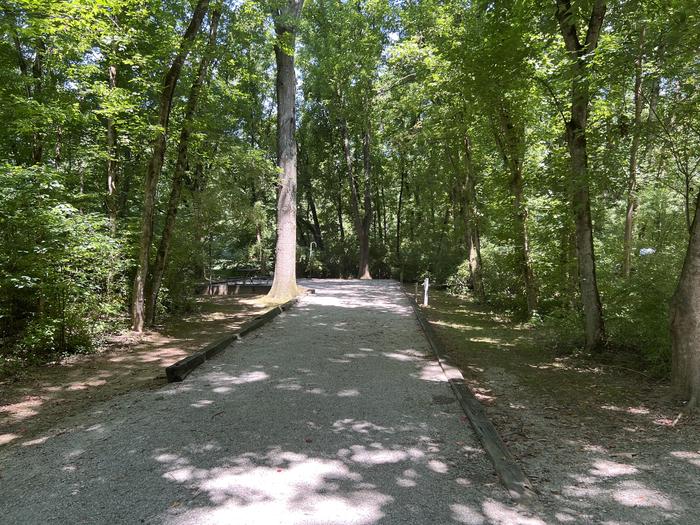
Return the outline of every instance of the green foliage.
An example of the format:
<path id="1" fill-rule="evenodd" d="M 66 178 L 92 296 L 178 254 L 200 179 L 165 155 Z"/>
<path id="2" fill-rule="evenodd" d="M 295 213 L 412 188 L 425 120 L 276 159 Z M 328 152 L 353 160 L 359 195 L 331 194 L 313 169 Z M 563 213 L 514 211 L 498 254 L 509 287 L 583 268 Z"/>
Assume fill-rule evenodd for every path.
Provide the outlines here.
<path id="1" fill-rule="evenodd" d="M 0 312 L 4 355 L 12 354 L 23 357 L 90 350 L 96 337 L 111 327 L 120 308 L 122 298 L 113 293 L 123 275 L 124 265 L 121 244 L 109 236 L 105 218 L 97 214 L 85 213 L 70 203 L 60 174 L 47 168 L 20 168 L 5 166 L 0 171 L 0 233 Z"/>

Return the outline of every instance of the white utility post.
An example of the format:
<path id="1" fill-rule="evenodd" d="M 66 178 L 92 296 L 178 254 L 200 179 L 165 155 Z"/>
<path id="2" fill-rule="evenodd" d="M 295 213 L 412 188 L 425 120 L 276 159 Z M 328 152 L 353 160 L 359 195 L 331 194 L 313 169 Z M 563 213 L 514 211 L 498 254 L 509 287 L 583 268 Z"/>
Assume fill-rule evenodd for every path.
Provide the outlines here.
<path id="1" fill-rule="evenodd" d="M 424 285 L 423 283 L 424 291 L 424 295 L 423 306 L 426 307 L 428 306 L 428 297 L 429 283 L 429 279 L 427 276 L 424 280 Z"/>

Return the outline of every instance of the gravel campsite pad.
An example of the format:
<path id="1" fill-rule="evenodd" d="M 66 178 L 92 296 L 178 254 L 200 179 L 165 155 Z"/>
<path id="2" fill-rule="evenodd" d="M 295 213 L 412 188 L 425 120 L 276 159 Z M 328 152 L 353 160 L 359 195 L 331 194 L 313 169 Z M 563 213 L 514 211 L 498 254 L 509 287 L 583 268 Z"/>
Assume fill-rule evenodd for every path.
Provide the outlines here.
<path id="1" fill-rule="evenodd" d="M 6 447 L 0 454 L 0 507 L 3 523 L 161 523 L 176 524 L 231 523 L 242 524 L 501 523 L 544 523 L 510 502 L 450 390 L 443 372 L 429 353 L 428 345 L 398 284 L 387 281 L 316 281 L 305 284 L 316 289 L 316 294 L 302 298 L 294 308 L 198 369 L 185 382 L 119 396 L 66 420 L 46 437 Z"/>

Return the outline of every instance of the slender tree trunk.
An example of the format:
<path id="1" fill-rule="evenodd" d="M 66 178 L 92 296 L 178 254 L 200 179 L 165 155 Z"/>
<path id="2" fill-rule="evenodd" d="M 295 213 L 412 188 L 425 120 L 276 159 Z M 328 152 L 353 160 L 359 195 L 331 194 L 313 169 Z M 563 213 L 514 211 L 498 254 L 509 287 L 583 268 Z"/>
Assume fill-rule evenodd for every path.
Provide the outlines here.
<path id="1" fill-rule="evenodd" d="M 297 295 L 296 270 L 296 213 L 297 175 L 297 146 L 295 138 L 296 119 L 295 112 L 296 76 L 294 66 L 294 51 L 296 36 L 296 30 L 293 25 L 300 16 L 303 0 L 289 0 L 284 8 L 276 13 L 275 20 L 276 41 L 275 48 L 276 65 L 277 121 L 277 146 L 278 166 L 281 171 L 280 182 L 278 187 L 276 256 L 273 283 L 268 297 L 277 301 L 287 300 Z"/>
<path id="2" fill-rule="evenodd" d="M 32 96 L 35 100 L 40 102 L 43 90 L 44 62 L 44 57 L 46 53 L 46 45 L 43 40 L 39 40 L 36 47 L 35 58 L 32 67 L 33 87 L 32 92 Z M 37 165 L 41 164 L 43 160 L 43 150 L 44 146 L 45 132 L 41 130 L 35 129 L 32 139 L 32 164 Z"/>
<path id="3" fill-rule="evenodd" d="M 579 280 L 585 320 L 586 350 L 599 351 L 605 346 L 605 332 L 601 301 L 597 284 L 590 202 L 586 132 L 589 101 L 589 71 L 588 64 L 597 46 L 606 10 L 605 0 L 595 0 L 586 35 L 585 44 L 579 41 L 575 20 L 575 15 L 568 0 L 557 0 L 557 16 L 567 51 L 571 54 L 572 66 L 571 103 L 571 117 L 566 126 L 566 137 L 570 154 L 570 170 L 573 189 L 573 206 L 576 230 L 576 238 L 579 272 Z"/>
<path id="4" fill-rule="evenodd" d="M 537 308 L 538 294 L 530 255 L 529 236 L 527 224 L 528 211 L 524 195 L 524 188 L 523 167 L 525 147 L 524 129 L 514 123 L 507 109 L 501 106 L 499 110 L 499 129 L 494 129 L 496 141 L 510 175 L 510 190 L 513 197 L 513 216 L 518 263 L 525 292 L 526 317 L 531 318 Z"/>
<path id="5" fill-rule="evenodd" d="M 338 223 L 339 233 L 341 244 L 345 244 L 345 230 L 343 220 L 342 192 L 342 176 L 340 179 L 338 187 L 336 208 L 337 212 Z"/>
<path id="6" fill-rule="evenodd" d="M 671 302 L 670 315 L 670 326 L 672 341 L 672 382 L 675 394 L 682 399 L 689 401 L 688 408 L 693 409 L 700 409 L 700 197 L 697 203 L 693 222 L 691 226 L 689 243 L 679 281 Z"/>
<path id="7" fill-rule="evenodd" d="M 311 182 L 307 180 L 307 187 L 306 191 L 307 195 L 307 199 L 313 222 L 314 231 L 314 235 L 315 241 L 319 250 L 324 250 L 324 244 L 321 229 L 320 223 L 318 218 L 317 211 L 315 203 L 313 196 L 313 190 Z"/>
<path id="8" fill-rule="evenodd" d="M 153 144 L 153 151 L 146 175 L 139 250 L 136 275 L 134 281 L 132 299 L 132 330 L 139 332 L 143 331 L 145 320 L 145 289 L 149 268 L 149 260 L 153 234 L 153 227 L 157 185 L 163 166 L 167 140 L 167 133 L 174 93 L 184 62 L 198 33 L 209 4 L 209 0 L 199 0 L 196 6 L 177 53 L 165 77 L 160 99 L 159 114 L 159 130 Z"/>
<path id="9" fill-rule="evenodd" d="M 107 169 L 107 204 L 110 228 L 113 237 L 116 236 L 117 229 L 118 201 L 117 197 L 118 191 L 118 169 L 117 146 L 117 133 L 113 117 L 108 117 L 106 125 Z M 113 64 L 109 64 L 108 69 L 108 79 L 109 91 L 113 92 L 116 87 L 117 79 L 117 67 Z"/>
<path id="10" fill-rule="evenodd" d="M 147 287 L 146 322 L 152 325 L 155 321 L 156 305 L 161 286 L 176 222 L 177 213 L 188 166 L 188 153 L 191 135 L 200 95 L 205 82 L 212 54 L 216 45 L 218 23 L 221 15 L 220 8 L 212 10 L 208 43 L 199 63 L 197 74 L 192 84 L 186 107 L 179 139 L 178 153 L 163 230 L 158 248 L 150 282 Z"/>
<path id="11" fill-rule="evenodd" d="M 395 252 L 399 266 L 402 266 L 401 245 L 401 236 L 402 214 L 403 201 L 405 182 L 406 173 L 403 158 L 400 159 L 400 188 L 399 192 L 397 213 L 396 230 L 396 239 Z"/>
<path id="12" fill-rule="evenodd" d="M 484 303 L 486 299 L 483 277 L 482 265 L 480 249 L 480 233 L 476 197 L 476 176 L 472 160 L 471 142 L 469 136 L 465 136 L 464 145 L 465 188 L 464 197 L 465 201 L 463 206 L 465 214 L 466 237 L 466 241 L 469 260 L 469 270 L 472 282 L 474 293 L 479 302 Z"/>
<path id="13" fill-rule="evenodd" d="M 360 253 L 358 275 L 359 279 L 372 279 L 369 268 L 370 262 L 370 240 L 369 231 L 373 216 L 373 210 L 371 194 L 371 164 L 370 135 L 369 130 L 365 130 L 363 137 L 363 163 L 364 185 L 364 216 L 362 219 L 362 234 L 360 237 Z"/>
<path id="14" fill-rule="evenodd" d="M 371 207 L 371 189 L 369 185 L 370 170 L 369 151 L 369 133 L 363 133 L 363 169 L 365 180 L 364 205 L 364 217 L 360 212 L 358 183 L 355 177 L 347 127 L 347 123 L 343 121 L 340 126 L 342 138 L 344 154 L 351 193 L 351 208 L 356 234 L 358 238 L 359 246 L 358 279 L 372 279 L 369 270 L 369 231 L 372 216 Z"/>
<path id="15" fill-rule="evenodd" d="M 638 156 L 641 142 L 643 101 L 642 92 L 642 79 L 645 32 L 644 25 L 640 31 L 638 55 L 635 64 L 634 103 L 634 117 L 632 143 L 630 149 L 628 183 L 627 201 L 624 232 L 622 272 L 625 278 L 630 277 L 631 267 L 631 257 L 633 246 L 633 233 L 635 216 L 638 205 L 637 188 L 638 162 Z"/>

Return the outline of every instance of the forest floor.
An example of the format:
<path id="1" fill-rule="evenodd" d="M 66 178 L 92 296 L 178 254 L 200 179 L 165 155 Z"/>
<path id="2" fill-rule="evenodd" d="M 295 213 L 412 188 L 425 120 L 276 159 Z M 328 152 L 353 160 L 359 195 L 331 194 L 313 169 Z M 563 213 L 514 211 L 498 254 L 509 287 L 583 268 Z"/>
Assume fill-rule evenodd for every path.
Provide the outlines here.
<path id="1" fill-rule="evenodd" d="M 65 417 L 78 413 L 95 404 L 134 390 L 148 390 L 160 387 L 166 383 L 164 368 L 221 337 L 224 333 L 237 329 L 245 321 L 270 307 L 261 303 L 263 295 L 198 297 L 196 312 L 183 316 L 173 316 L 155 330 L 139 334 L 125 332 L 108 337 L 102 349 L 96 353 L 76 355 L 49 365 L 37 365 L 24 369 L 21 374 L 8 378 L 0 378 L 0 447 L 5 444 L 31 441 L 50 429 L 59 432 L 55 427 Z"/>
<path id="2" fill-rule="evenodd" d="M 673 399 L 667 382 L 652 379 L 643 372 L 622 366 L 610 358 L 595 360 L 589 356 L 567 355 L 557 351 L 552 335 L 544 330 L 510 322 L 464 298 L 431 291 L 431 305 L 423 310 L 448 352 L 453 365 L 459 366 L 503 438 L 536 487 L 549 519 L 557 523 L 697 523 L 700 510 L 700 418 L 687 415 Z"/>

